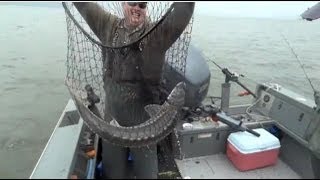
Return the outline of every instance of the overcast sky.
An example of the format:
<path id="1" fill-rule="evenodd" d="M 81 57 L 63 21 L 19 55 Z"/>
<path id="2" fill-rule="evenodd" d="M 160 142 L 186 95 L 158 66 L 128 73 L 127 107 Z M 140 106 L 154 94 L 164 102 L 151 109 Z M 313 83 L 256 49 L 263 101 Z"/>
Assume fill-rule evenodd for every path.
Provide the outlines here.
<path id="1" fill-rule="evenodd" d="M 319 1 L 249 1 L 216 1 L 212 2 L 206 1 L 208 2 L 202 1 L 204 2 L 196 2 L 196 12 L 200 14 L 219 16 L 225 16 L 230 17 L 228 16 L 245 17 L 253 17 L 274 18 L 295 18 L 300 16 L 306 9 L 314 5 Z"/>
<path id="2" fill-rule="evenodd" d="M 196 4 L 195 14 L 199 14 L 215 16 L 232 17 L 252 17 L 275 18 L 299 18 L 300 14 L 304 12 L 308 7 L 315 5 L 318 1 L 210 1 L 197 1 Z M 0 4 L 8 4 L 25 5 L 34 6 L 53 7 L 57 7 L 62 8 L 61 2 L 58 1 L 54 2 L 0 2 Z"/>

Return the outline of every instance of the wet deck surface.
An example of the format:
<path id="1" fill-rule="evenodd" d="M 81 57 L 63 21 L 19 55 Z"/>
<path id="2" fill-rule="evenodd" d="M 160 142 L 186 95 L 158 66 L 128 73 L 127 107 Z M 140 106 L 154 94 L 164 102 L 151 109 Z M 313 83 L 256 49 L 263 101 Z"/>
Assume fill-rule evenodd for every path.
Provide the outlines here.
<path id="1" fill-rule="evenodd" d="M 277 164 L 273 166 L 266 167 L 259 169 L 242 172 L 236 169 L 232 163 L 225 154 L 217 154 L 215 155 L 198 157 L 196 158 L 190 158 L 182 160 L 175 160 L 181 174 L 182 178 L 201 179 L 213 179 L 220 178 L 224 179 L 228 178 L 233 179 L 301 179 L 301 177 L 296 173 L 286 164 L 280 159 L 278 159 Z"/>

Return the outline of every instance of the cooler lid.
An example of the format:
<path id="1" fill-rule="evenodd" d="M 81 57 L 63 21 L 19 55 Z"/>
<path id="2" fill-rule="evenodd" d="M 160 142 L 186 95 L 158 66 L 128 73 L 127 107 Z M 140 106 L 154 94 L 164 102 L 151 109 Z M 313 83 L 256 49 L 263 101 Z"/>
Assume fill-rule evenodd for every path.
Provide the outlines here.
<path id="1" fill-rule="evenodd" d="M 259 133 L 261 137 L 257 137 L 248 132 L 235 132 L 230 134 L 228 138 L 229 143 L 230 143 L 242 153 L 245 154 L 259 152 L 273 149 L 280 148 L 280 143 L 277 137 L 276 137 L 264 129 L 262 128 L 253 129 L 253 130 Z"/>

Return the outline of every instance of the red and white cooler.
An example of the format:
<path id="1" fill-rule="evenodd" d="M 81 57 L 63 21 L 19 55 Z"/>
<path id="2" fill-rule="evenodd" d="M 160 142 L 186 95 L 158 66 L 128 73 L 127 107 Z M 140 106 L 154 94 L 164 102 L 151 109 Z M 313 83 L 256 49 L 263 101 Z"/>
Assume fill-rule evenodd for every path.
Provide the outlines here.
<path id="1" fill-rule="evenodd" d="M 264 129 L 263 128 L 253 129 L 253 130 L 259 133 L 261 137 L 257 137 L 247 132 L 235 132 L 230 134 L 227 140 L 227 153 L 226 151 L 227 156 L 235 166 L 238 170 L 243 171 L 251 170 L 268 166 L 276 164 L 278 158 L 280 147 L 280 143 L 277 137 L 276 137 Z"/>

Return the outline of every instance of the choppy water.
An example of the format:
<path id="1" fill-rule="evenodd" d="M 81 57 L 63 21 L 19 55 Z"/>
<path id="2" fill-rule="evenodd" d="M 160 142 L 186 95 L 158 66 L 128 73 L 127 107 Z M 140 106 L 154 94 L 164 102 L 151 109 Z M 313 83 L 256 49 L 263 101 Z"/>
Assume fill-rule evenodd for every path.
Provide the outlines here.
<path id="1" fill-rule="evenodd" d="M 0 178 L 28 178 L 69 98 L 68 91 L 64 84 L 67 35 L 64 12 L 62 8 L 29 7 L 23 6 L 0 6 L 0 112 Z M 296 60 L 280 34 L 282 32 L 288 40 L 301 60 L 305 64 L 305 68 L 315 87 L 320 90 L 320 61 L 320 21 L 310 22 L 299 20 L 285 20 L 242 18 L 222 18 L 203 16 L 195 16 L 192 41 L 197 47 L 201 48 L 205 55 L 215 60 L 220 66 L 227 67 L 238 73 L 243 74 L 249 78 L 241 79 L 243 83 L 254 89 L 254 82 L 274 82 L 311 98 L 313 92 Z M 211 63 L 210 68 L 212 72 L 212 78 L 209 95 L 220 96 L 220 84 L 224 79 L 223 74 Z M 231 95 L 235 97 L 232 101 L 232 105 L 249 101 L 235 96 L 241 89 L 238 85 L 233 85 Z"/>

